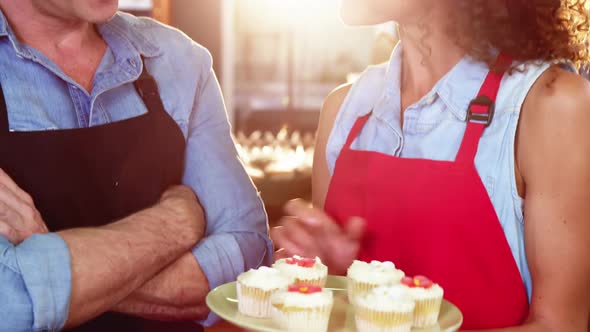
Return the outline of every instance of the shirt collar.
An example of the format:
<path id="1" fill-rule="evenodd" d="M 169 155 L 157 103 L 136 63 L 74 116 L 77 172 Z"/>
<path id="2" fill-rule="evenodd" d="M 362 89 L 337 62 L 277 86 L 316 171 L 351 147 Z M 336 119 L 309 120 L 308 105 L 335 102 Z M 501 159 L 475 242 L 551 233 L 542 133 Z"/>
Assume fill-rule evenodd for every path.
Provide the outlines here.
<path id="1" fill-rule="evenodd" d="M 32 56 L 28 49 L 24 45 L 20 43 L 16 37 L 8 24 L 7 20 L 2 10 L 0 10 L 0 37 L 8 37 L 12 45 L 18 55 L 23 57 L 32 58 Z"/>
<path id="2" fill-rule="evenodd" d="M 466 55 L 441 81 L 437 86 L 438 89 L 437 94 L 445 104 L 453 115 L 462 121 L 466 120 L 469 106 L 472 100 L 476 98 L 489 71 L 489 67 L 485 63 L 476 60 Z"/>
<path id="3" fill-rule="evenodd" d="M 440 80 L 436 84 L 431 91 L 417 103 L 428 103 L 428 100 L 433 100 L 437 97 L 441 99 L 450 112 L 458 119 L 462 121 L 466 120 L 468 106 L 472 100 L 476 98 L 482 84 L 489 70 L 487 65 L 468 56 L 465 56 Z M 390 113 L 393 108 L 399 110 L 401 103 L 401 67 L 403 47 L 400 42 L 393 52 L 387 67 L 385 78 L 384 92 L 380 101 L 377 105 L 374 111 L 375 115 L 386 120 L 392 117 L 400 117 Z"/>
<path id="4" fill-rule="evenodd" d="M 113 36 L 118 40 L 107 40 L 107 42 L 117 42 L 127 44 L 124 46 L 131 46 L 137 50 L 143 57 L 154 57 L 162 54 L 161 48 L 147 38 L 147 37 L 141 28 L 144 22 L 135 18 L 129 14 L 118 12 L 108 21 L 97 26 L 98 30 L 105 39 L 107 39 L 107 35 Z"/>
<path id="5" fill-rule="evenodd" d="M 140 21 L 134 22 L 130 19 L 131 15 L 118 12 L 108 21 L 97 26 L 98 30 L 112 48 L 111 42 L 127 48 L 131 47 L 145 57 L 154 57 L 162 54 L 162 50 L 155 44 L 149 40 L 139 29 L 143 23 Z M 0 9 L 0 37 L 10 37 L 17 53 L 26 53 L 26 51 L 18 41 L 9 26 L 6 18 Z"/>
<path id="6" fill-rule="evenodd" d="M 0 9 L 0 36 L 2 36 L 3 37 L 8 35 L 7 28 L 6 19 L 2 11 Z"/>

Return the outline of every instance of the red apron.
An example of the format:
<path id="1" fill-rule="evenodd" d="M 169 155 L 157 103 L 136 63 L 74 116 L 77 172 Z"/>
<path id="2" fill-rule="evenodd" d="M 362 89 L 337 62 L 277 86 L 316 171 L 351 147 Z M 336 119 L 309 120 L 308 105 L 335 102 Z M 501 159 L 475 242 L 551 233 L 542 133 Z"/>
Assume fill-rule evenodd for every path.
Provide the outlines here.
<path id="1" fill-rule="evenodd" d="M 325 207 L 327 213 L 340 222 L 345 222 L 355 215 L 367 219 L 367 232 L 362 244 L 359 260 L 392 261 L 409 275 L 427 275 L 445 288 L 445 298 L 459 307 L 464 313 L 464 329 L 480 329 L 499 328 L 520 325 L 527 318 L 529 306 L 525 286 L 491 201 L 476 169 L 474 161 L 482 134 L 493 118 L 494 104 L 503 74 L 490 71 L 476 99 L 470 104 L 467 127 L 456 161 L 440 161 L 399 158 L 375 152 L 351 150 L 350 146 L 360 133 L 371 114 L 358 119 L 351 131 L 336 164 Z"/>

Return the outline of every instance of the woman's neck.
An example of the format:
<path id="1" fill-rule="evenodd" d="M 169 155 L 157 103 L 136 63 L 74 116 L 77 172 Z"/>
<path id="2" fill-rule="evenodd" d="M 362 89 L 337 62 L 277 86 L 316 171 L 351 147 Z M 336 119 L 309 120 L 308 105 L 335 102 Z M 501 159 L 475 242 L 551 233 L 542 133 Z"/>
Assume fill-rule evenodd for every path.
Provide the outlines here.
<path id="1" fill-rule="evenodd" d="M 65 56 L 71 56 L 77 54 L 88 45 L 96 41 L 99 37 L 92 24 L 75 17 L 69 17 L 64 13 L 55 13 L 43 8 L 32 0 L 0 0 L 0 7 L 4 13 L 19 41 L 43 51 L 47 53 Z"/>
<path id="2" fill-rule="evenodd" d="M 442 77 L 448 73 L 466 54 L 443 32 L 445 29 L 438 25 L 432 24 L 428 27 L 408 26 L 400 26 L 400 34 L 403 45 L 401 79 L 402 109 L 406 108 L 420 99 L 430 91 Z"/>

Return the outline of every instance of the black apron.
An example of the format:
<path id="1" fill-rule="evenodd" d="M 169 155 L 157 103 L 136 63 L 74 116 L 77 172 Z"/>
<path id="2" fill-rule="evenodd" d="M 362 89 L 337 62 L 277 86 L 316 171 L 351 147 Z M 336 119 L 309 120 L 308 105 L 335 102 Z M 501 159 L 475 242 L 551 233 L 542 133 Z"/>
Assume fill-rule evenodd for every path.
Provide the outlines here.
<path id="1" fill-rule="evenodd" d="M 0 85 L 0 166 L 22 189 L 30 194 L 48 227 L 53 232 L 69 228 L 101 226 L 115 221 L 157 203 L 162 193 L 170 186 L 180 184 L 184 169 L 185 139 L 179 127 L 165 110 L 155 81 L 146 70 L 144 63 L 142 76 L 133 84 L 149 111 L 145 114 L 122 121 L 94 127 L 76 129 L 24 132 L 9 132 L 7 108 L 3 92 Z M 106 313 L 100 317 L 74 330 L 87 332 L 110 331 L 164 332 L 201 331 L 201 327 L 192 322 L 171 323 L 150 321 L 114 313 Z"/>

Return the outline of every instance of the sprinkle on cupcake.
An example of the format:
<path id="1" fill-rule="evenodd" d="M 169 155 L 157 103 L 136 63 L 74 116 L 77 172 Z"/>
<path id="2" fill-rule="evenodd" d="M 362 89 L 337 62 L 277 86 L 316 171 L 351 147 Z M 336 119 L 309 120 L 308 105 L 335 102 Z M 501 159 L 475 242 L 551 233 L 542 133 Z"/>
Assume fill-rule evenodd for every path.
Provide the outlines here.
<path id="1" fill-rule="evenodd" d="M 324 287 L 327 280 L 328 273 L 328 269 L 326 265 L 324 265 L 319 257 L 311 258 L 307 258 L 298 256 L 294 256 L 289 258 L 281 259 L 274 263 L 273 267 L 277 269 L 286 275 L 294 279 L 296 283 L 303 283 L 317 286 Z"/>

